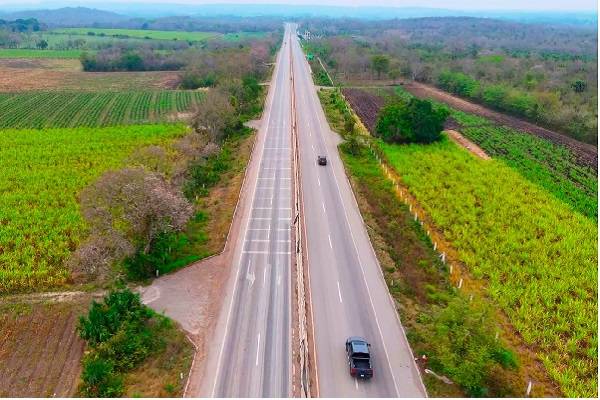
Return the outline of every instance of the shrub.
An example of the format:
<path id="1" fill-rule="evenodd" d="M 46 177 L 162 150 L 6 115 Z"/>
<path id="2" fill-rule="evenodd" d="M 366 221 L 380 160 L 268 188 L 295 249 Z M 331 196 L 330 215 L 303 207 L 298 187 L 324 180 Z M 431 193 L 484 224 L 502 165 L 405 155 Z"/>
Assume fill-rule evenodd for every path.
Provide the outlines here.
<path id="1" fill-rule="evenodd" d="M 480 85 L 478 81 L 465 74 L 458 72 L 453 72 L 446 70 L 447 71 L 442 71 L 438 77 L 438 85 L 445 90 L 466 97 L 474 97 L 478 91 Z"/>
<path id="2" fill-rule="evenodd" d="M 407 103 L 399 102 L 388 105 L 381 110 L 378 119 L 375 130 L 378 136 L 388 143 L 409 143 L 413 142 L 422 143 L 429 143 L 439 140 L 443 125 L 448 115 L 448 111 L 442 108 L 434 109 L 430 101 L 411 98 Z"/>
<path id="3" fill-rule="evenodd" d="M 505 366 L 515 367 L 516 363 L 513 355 L 494 340 L 493 321 L 489 309 L 481 304 L 470 302 L 461 296 L 456 296 L 445 306 L 440 307 L 434 312 L 425 329 L 431 334 L 432 351 L 430 355 L 430 364 L 433 369 L 449 376 L 472 396 L 480 397 L 486 395 L 485 382 L 490 373 L 491 367 L 497 363 Z"/>
<path id="4" fill-rule="evenodd" d="M 119 375 L 114 373 L 113 363 L 107 360 L 99 358 L 85 358 L 83 364 L 82 378 L 83 384 L 81 392 L 87 397 L 120 397 L 123 392 L 123 383 L 122 379 Z"/>
<path id="5" fill-rule="evenodd" d="M 87 317 L 82 316 L 79 321 L 78 330 L 80 337 L 87 341 L 90 351 L 83 361 L 82 384 L 80 391 L 83 395 L 91 397 L 116 397 L 122 395 L 123 385 L 120 373 L 126 372 L 136 367 L 152 353 L 164 346 L 164 339 L 160 337 L 161 331 L 170 326 L 170 321 L 166 318 L 158 315 L 141 303 L 139 295 L 125 289 L 110 292 L 104 299 L 103 303 L 93 302 Z"/>

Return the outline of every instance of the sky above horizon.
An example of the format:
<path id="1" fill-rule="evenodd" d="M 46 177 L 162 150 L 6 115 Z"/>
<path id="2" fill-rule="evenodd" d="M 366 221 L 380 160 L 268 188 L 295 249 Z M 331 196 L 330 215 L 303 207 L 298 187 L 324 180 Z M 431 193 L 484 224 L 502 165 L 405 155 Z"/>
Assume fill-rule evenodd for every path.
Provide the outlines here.
<path id="1" fill-rule="evenodd" d="M 305 5 L 338 6 L 382 6 L 405 7 L 421 7 L 466 10 L 532 10 L 541 11 L 564 10 L 597 10 L 598 4 L 596 0 L 492 0 L 485 1 L 477 0 L 358 0 L 145 0 L 137 0 L 117 1 L 105 0 L 103 4 L 125 4 L 130 3 L 179 4 L 197 5 L 208 4 L 282 4 Z M 99 4 L 99 0 L 59 0 L 55 1 L 49 0 L 0 0 L 0 6 L 4 5 L 14 7 L 19 6 L 30 7 L 36 5 L 47 7 L 52 7 L 53 3 L 62 6 L 66 4 L 73 5 Z"/>

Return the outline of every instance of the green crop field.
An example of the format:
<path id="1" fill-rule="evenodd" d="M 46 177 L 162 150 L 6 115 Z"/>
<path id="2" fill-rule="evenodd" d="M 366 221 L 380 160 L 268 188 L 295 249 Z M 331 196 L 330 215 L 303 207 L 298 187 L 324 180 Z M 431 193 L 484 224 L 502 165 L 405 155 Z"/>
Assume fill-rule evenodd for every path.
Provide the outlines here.
<path id="1" fill-rule="evenodd" d="M 125 37 L 146 39 L 167 40 L 203 41 L 219 35 L 218 33 L 208 32 L 167 31 L 154 30 L 122 29 L 80 28 L 64 28 L 54 30 L 51 32 L 58 33 L 78 35 L 83 35 L 93 37 L 92 35 L 88 35 L 88 32 L 92 32 L 97 36 L 101 35 L 110 36 Z"/>
<path id="2" fill-rule="evenodd" d="M 598 180 L 596 171 L 588 167 L 584 167 L 577 162 L 572 152 L 566 147 L 557 145 L 547 140 L 510 128 L 496 125 L 484 118 L 452 109 L 440 103 L 434 102 L 437 106 L 448 108 L 450 112 L 450 116 L 462 126 L 460 132 L 483 149 L 490 156 L 501 159 L 527 179 L 545 189 L 574 210 L 597 221 L 598 215 Z M 399 86 L 394 92 L 399 96 L 405 98 L 409 98 L 413 96 Z"/>
<path id="3" fill-rule="evenodd" d="M 199 103 L 204 96 L 202 92 L 186 91 L 155 91 L 153 92 L 44 92 L 9 93 L 0 93 L 0 128 L 41 128 L 48 127 L 105 126 L 146 123 L 166 121 L 175 113 L 186 111 L 195 104 Z"/>
<path id="4" fill-rule="evenodd" d="M 572 153 L 565 147 L 556 145 L 546 140 L 508 128 L 490 125 L 484 126 L 464 127 L 460 130 L 463 135 L 479 145 L 488 154 L 493 157 L 503 159 L 506 163 L 520 172 L 523 176 L 547 190 L 574 210 L 597 221 L 598 213 L 598 185 L 597 174 L 593 169 L 584 167 L 577 163 Z"/>
<path id="5" fill-rule="evenodd" d="M 485 278 L 488 282 L 488 292 L 508 316 L 526 344 L 536 351 L 550 374 L 558 383 L 566 396 L 596 397 L 597 391 L 597 261 L 597 231 L 596 222 L 579 214 L 538 186 L 530 182 L 502 161 L 477 159 L 448 139 L 436 144 L 399 146 L 379 143 L 388 159 L 444 236 L 458 252 L 460 258 L 475 278 Z"/>
<path id="6" fill-rule="evenodd" d="M 69 272 L 64 268 L 64 263 L 86 233 L 86 228 L 79 213 L 76 197 L 78 192 L 106 170 L 119 167 L 130 152 L 138 146 L 164 143 L 186 133 L 186 128 L 180 125 L 127 126 L 104 128 L 79 128 L 32 130 L 0 130 L 0 216 L 0 293 L 38 289 L 63 284 L 68 280 Z"/>
<path id="7" fill-rule="evenodd" d="M 75 58 L 79 58 L 82 52 L 83 51 L 77 50 L 48 50 L 26 49 L 6 49 L 2 48 L 4 49 L 0 49 L 0 58 L 55 58 L 64 59 Z"/>

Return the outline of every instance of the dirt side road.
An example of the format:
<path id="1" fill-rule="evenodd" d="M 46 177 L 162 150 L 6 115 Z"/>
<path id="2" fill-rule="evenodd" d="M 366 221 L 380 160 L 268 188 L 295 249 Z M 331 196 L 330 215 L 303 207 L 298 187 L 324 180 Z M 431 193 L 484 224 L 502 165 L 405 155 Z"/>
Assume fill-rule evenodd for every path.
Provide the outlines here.
<path id="1" fill-rule="evenodd" d="M 462 111 L 478 115 L 489 119 L 495 122 L 509 127 L 515 129 L 523 131 L 565 146 L 571 149 L 580 163 L 586 166 L 591 167 L 597 170 L 598 156 L 598 149 L 592 145 L 578 141 L 562 134 L 546 129 L 523 120 L 500 113 L 450 94 L 431 86 L 416 82 L 404 82 L 403 87 L 410 93 L 420 98 L 430 98 L 447 104 L 452 107 Z"/>

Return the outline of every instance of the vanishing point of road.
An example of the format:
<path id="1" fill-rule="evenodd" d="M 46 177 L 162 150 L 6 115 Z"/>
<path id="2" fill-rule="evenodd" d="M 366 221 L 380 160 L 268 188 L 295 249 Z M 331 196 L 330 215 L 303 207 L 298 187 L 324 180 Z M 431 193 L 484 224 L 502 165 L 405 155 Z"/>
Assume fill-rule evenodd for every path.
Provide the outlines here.
<path id="1" fill-rule="evenodd" d="M 244 225 L 237 241 L 234 259 L 233 274 L 207 361 L 204 396 L 223 397 L 288 397 L 292 395 L 292 290 L 291 285 L 293 208 L 292 143 L 292 95 L 296 109 L 301 195 L 306 246 L 305 253 L 309 274 L 307 288 L 310 292 L 314 338 L 311 356 L 316 359 L 317 390 L 320 397 L 425 397 L 426 393 L 396 310 L 388 290 L 338 153 L 339 137 L 330 131 L 293 25 L 287 24 L 268 93 L 265 109 L 243 190 L 250 206 L 242 211 Z M 375 375 L 370 381 L 357 381 L 349 375 L 343 344 L 348 336 L 363 336 L 371 343 Z M 317 155 L 326 155 L 328 166 L 317 166 Z"/>

